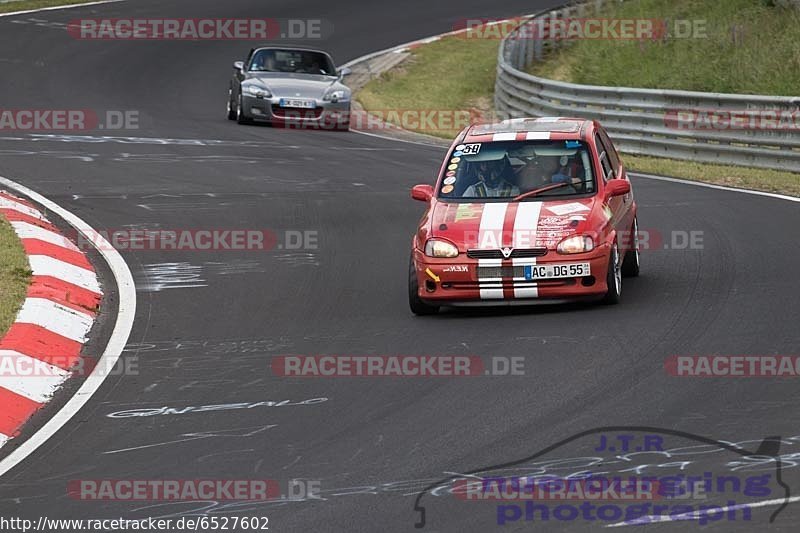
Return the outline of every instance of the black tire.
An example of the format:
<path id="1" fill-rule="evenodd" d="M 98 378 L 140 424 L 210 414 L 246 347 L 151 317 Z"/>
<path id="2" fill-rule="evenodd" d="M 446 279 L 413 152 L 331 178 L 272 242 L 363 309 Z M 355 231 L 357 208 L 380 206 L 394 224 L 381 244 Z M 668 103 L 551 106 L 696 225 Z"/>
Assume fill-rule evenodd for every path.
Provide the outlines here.
<path id="1" fill-rule="evenodd" d="M 236 117 L 237 123 L 241 125 L 248 124 L 252 121 L 245 116 L 243 108 L 242 96 L 240 93 L 237 99 L 236 112 Z"/>
<path id="2" fill-rule="evenodd" d="M 609 266 L 606 280 L 608 288 L 607 292 L 603 298 L 601 303 L 608 305 L 614 305 L 619 303 L 621 298 L 622 283 L 621 264 L 617 242 L 614 242 L 609 258 Z"/>
<path id="3" fill-rule="evenodd" d="M 229 89 L 227 108 L 227 116 L 228 120 L 237 120 L 237 115 L 236 110 L 231 98 L 232 96 L 232 89 Z"/>
<path id="4" fill-rule="evenodd" d="M 433 315 L 439 312 L 439 306 L 432 306 L 422 301 L 418 295 L 418 281 L 412 255 L 409 266 L 409 280 L 408 284 L 409 304 L 411 310 L 414 314 L 420 316 Z"/>
<path id="5" fill-rule="evenodd" d="M 349 131 L 350 129 L 350 122 L 348 121 L 349 122 L 337 124 L 336 128 L 334 129 L 337 131 Z"/>
<path id="6" fill-rule="evenodd" d="M 640 270 L 639 244 L 638 235 L 638 222 L 635 217 L 632 228 L 632 238 L 628 240 L 631 242 L 632 248 L 626 252 L 624 258 L 622 266 L 622 275 L 625 277 L 635 277 L 639 276 Z"/>

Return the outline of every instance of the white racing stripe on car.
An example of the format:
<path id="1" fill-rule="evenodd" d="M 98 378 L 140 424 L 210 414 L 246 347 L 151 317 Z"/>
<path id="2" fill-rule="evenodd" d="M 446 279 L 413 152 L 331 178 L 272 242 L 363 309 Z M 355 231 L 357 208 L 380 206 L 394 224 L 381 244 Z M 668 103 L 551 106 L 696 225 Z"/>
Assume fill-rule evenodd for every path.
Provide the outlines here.
<path id="1" fill-rule="evenodd" d="M 504 133 L 497 133 L 493 134 L 492 141 L 512 141 L 516 139 L 517 132 L 506 132 Z"/>
<path id="2" fill-rule="evenodd" d="M 550 132 L 527 132 L 526 136 L 526 140 L 550 140 Z"/>
<path id="3" fill-rule="evenodd" d="M 479 247 L 483 244 L 484 240 L 483 236 L 487 232 L 492 232 L 497 239 L 502 234 L 506 214 L 508 207 L 508 203 L 486 203 L 483 208 L 479 228 Z M 502 278 L 490 278 L 482 279 L 479 274 L 478 280 L 481 299 L 503 299 Z M 498 267 L 502 265 L 502 260 L 498 259 L 479 259 L 479 273 L 480 267 L 489 266 Z"/>
<path id="4" fill-rule="evenodd" d="M 539 218 L 541 213 L 542 206 L 542 202 L 521 202 L 518 206 L 512 233 L 513 237 L 513 248 L 531 248 L 535 246 L 535 237 L 538 227 Z M 538 298 L 538 286 L 518 286 L 515 282 L 514 293 L 514 298 Z M 511 263 L 515 266 L 523 264 L 532 265 L 536 265 L 536 258 L 524 258 L 520 259 L 513 259 Z"/>

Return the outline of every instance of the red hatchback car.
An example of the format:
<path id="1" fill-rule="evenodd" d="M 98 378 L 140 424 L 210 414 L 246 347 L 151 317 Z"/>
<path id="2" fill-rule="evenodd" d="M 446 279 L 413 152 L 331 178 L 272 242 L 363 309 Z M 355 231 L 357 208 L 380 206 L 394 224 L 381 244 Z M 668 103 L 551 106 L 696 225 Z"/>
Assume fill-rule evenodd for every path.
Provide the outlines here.
<path id="1" fill-rule="evenodd" d="M 604 128 L 596 121 L 570 118 L 526 118 L 470 126 L 461 132 L 451 146 L 441 168 L 435 188 L 428 184 L 414 186 L 411 197 L 429 204 L 413 239 L 409 278 L 409 304 L 415 314 L 433 314 L 443 305 L 530 304 L 541 300 L 551 302 L 597 298 L 611 304 L 619 302 L 623 275 L 636 276 L 639 272 L 637 209 L 623 163 Z"/>

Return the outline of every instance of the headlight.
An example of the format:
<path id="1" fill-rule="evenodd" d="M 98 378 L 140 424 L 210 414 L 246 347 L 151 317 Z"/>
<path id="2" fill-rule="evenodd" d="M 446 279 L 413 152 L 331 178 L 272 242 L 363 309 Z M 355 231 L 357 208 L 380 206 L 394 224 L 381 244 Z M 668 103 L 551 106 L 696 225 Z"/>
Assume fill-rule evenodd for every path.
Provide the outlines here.
<path id="1" fill-rule="evenodd" d="M 572 254 L 588 252 L 594 249 L 593 239 L 589 236 L 583 235 L 575 235 L 562 240 L 557 247 L 557 252 L 561 254 Z"/>
<path id="2" fill-rule="evenodd" d="M 348 101 L 350 96 L 349 92 L 345 90 L 329 90 L 324 94 L 323 99 L 325 101 L 331 101 L 335 102 L 340 101 Z"/>
<path id="3" fill-rule="evenodd" d="M 270 97 L 271 95 L 268 90 L 262 87 L 255 85 L 243 85 L 242 88 L 243 93 L 255 97 Z"/>
<path id="4" fill-rule="evenodd" d="M 432 239 L 427 241 L 425 248 L 425 254 L 430 257 L 445 258 L 450 258 L 457 257 L 459 254 L 458 248 L 450 242 L 436 239 Z"/>

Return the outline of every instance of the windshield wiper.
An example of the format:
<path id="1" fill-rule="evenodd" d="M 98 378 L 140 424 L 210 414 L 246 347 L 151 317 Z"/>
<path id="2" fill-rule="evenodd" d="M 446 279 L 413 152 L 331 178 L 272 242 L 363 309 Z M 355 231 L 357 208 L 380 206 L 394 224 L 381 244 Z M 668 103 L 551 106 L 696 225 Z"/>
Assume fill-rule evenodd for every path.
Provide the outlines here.
<path id="1" fill-rule="evenodd" d="M 525 198 L 532 197 L 544 192 L 566 186 L 572 184 L 567 182 L 561 182 L 553 184 L 526 192 L 515 197 L 510 201 L 516 202 L 521 200 Z"/>

